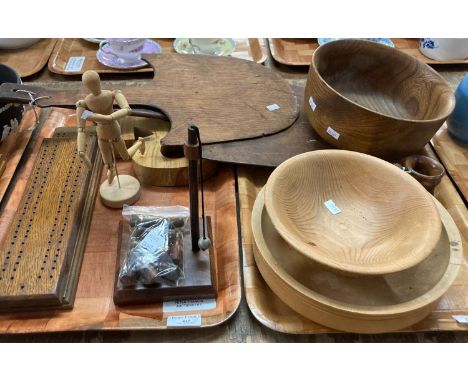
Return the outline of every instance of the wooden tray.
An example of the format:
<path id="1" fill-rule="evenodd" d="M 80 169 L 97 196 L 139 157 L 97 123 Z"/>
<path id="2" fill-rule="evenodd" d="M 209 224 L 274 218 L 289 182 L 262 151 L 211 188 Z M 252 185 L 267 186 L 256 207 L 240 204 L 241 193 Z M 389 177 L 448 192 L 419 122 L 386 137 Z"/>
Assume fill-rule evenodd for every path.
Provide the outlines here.
<path id="1" fill-rule="evenodd" d="M 87 70 L 94 70 L 100 73 L 138 73 L 153 72 L 152 67 L 145 67 L 137 69 L 120 70 L 108 67 L 100 63 L 96 58 L 96 52 L 99 45 L 80 38 L 74 39 L 59 39 L 49 60 L 48 67 L 50 71 L 56 73 L 64 75 L 76 75 L 84 73 Z M 263 63 L 267 57 L 267 52 L 265 39 L 235 39 L 236 43 L 236 51 L 230 56 L 250 60 L 259 63 Z M 65 71 L 66 66 L 70 57 L 78 57 L 84 55 L 85 61 L 80 71 L 69 72 Z M 163 39 L 153 39 L 160 44 L 163 52 L 174 52 L 172 45 L 174 40 L 169 38 Z"/>
<path id="2" fill-rule="evenodd" d="M 42 40 L 29 47 L 15 50 L 0 50 L 0 63 L 7 65 L 15 69 L 21 77 L 28 77 L 40 71 L 44 67 L 48 60 L 56 43 L 57 39 L 42 39 Z"/>
<path id="3" fill-rule="evenodd" d="M 28 106 L 24 114 L 23 118 L 17 130 L 6 138 L 0 145 L 0 154 L 6 162 L 5 170 L 0 175 L 0 204 L 6 192 L 14 174 L 33 133 L 35 128 L 35 119 L 34 112 Z M 37 109 L 38 114 L 40 114 L 41 110 Z"/>
<path id="4" fill-rule="evenodd" d="M 330 333 L 335 331 L 307 319 L 298 314 L 281 301 L 266 284 L 258 270 L 253 256 L 253 239 L 250 225 L 251 213 L 256 196 L 267 180 L 272 170 L 247 166 L 243 166 L 238 168 L 238 176 L 242 238 L 244 283 L 247 303 L 256 319 L 269 328 L 281 332 L 295 334 L 305 334 Z M 468 258 L 468 218 L 466 209 L 463 203 L 448 177 L 444 177 L 441 184 L 436 190 L 436 196 L 452 216 L 460 231 L 463 240 L 465 264 L 461 268 L 457 278 L 452 286 L 440 302 L 436 310 L 422 321 L 406 330 L 408 331 L 463 330 L 468 330 L 468 325 L 458 324 L 451 315 L 468 315 L 468 267 L 465 262 Z"/>
<path id="5" fill-rule="evenodd" d="M 455 142 L 449 135 L 447 129 L 447 125 L 445 124 L 436 134 L 431 141 L 435 151 L 455 184 L 457 188 L 466 201 L 468 201 L 468 147 Z"/>
<path id="6" fill-rule="evenodd" d="M 238 308 L 241 296 L 238 240 L 237 231 L 236 202 L 234 184 L 234 174 L 231 167 L 223 167 L 205 185 L 206 214 L 212 216 L 213 228 L 213 238 L 218 256 L 219 282 L 218 295 L 215 308 L 211 310 L 170 313 L 163 313 L 162 304 L 143 305 L 123 308 L 116 307 L 112 301 L 115 271 L 117 263 L 118 228 L 122 210 L 112 210 L 104 206 L 98 198 L 96 202 L 85 252 L 74 308 L 70 311 L 4 314 L 0 315 L 0 333 L 51 332 L 85 330 L 104 330 L 167 329 L 166 322 L 168 316 L 191 314 L 201 314 L 201 327 L 217 326 L 230 318 Z M 171 188 L 143 187 L 139 205 L 188 205 L 188 191 L 186 187 Z M 75 117 L 69 111 L 54 109 L 47 123 L 40 136 L 49 136 L 53 127 L 63 125 L 73 126 Z M 119 174 L 132 173 L 131 162 L 119 162 Z M 0 223 L 5 224 L 12 217 L 3 213 Z M 101 182 L 105 180 L 105 169 L 103 169 Z M 22 178 L 27 176 L 27 171 L 23 171 Z M 25 170 L 32 164 L 28 162 L 25 166 Z"/>
<path id="7" fill-rule="evenodd" d="M 274 39 L 268 39 L 271 53 L 274 59 L 281 64 L 299 66 L 309 66 L 311 61 L 312 55 L 315 49 L 319 48 L 319 45 L 316 38 L 305 39 L 293 38 L 276 38 Z M 424 56 L 419 50 L 419 39 L 411 38 L 391 38 L 396 48 L 428 64 L 434 65 L 445 64 L 468 64 L 468 60 L 436 61 Z"/>

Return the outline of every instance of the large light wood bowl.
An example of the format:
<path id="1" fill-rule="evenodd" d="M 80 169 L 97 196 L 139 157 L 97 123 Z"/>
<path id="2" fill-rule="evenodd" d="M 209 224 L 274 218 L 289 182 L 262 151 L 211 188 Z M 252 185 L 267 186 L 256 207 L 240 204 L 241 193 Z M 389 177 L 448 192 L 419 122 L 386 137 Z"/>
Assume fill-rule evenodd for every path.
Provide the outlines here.
<path id="1" fill-rule="evenodd" d="M 338 40 L 320 46 L 314 53 L 310 67 L 305 92 L 305 108 L 308 119 L 315 131 L 327 142 L 338 148 L 362 152 L 387 159 L 398 159 L 414 153 L 423 148 L 452 112 L 455 105 L 454 95 L 448 83 L 433 69 L 419 60 L 396 49 L 372 42 L 360 40 Z"/>
<path id="2" fill-rule="evenodd" d="M 365 154 L 342 150 L 321 150 L 298 155 L 284 162 L 273 171 L 266 184 L 265 200 L 266 208 L 277 231 L 293 248 L 315 262 L 340 272 L 351 273 L 357 276 L 386 274 L 400 271 L 414 266 L 424 260 L 431 252 L 439 240 L 441 225 L 439 214 L 430 194 L 417 181 L 400 169 L 385 161 Z M 331 199 L 342 212 L 334 215 L 323 203 Z"/>
<path id="3" fill-rule="evenodd" d="M 439 300 L 451 285 L 455 279 L 462 263 L 462 249 L 460 235 L 456 226 L 449 214 L 440 203 L 436 202 L 444 226 L 438 243 L 428 258 L 413 268 L 391 275 L 361 278 L 350 277 L 345 275 L 328 271 L 321 267 L 315 266 L 292 248 L 278 235 L 264 207 L 264 190 L 257 197 L 252 214 L 252 229 L 254 241 L 254 256 L 259 270 L 268 285 L 279 298 L 295 311 L 313 321 L 334 329 L 351 332 L 368 333 L 377 333 L 398 330 L 411 326 L 424 318 L 435 309 Z"/>

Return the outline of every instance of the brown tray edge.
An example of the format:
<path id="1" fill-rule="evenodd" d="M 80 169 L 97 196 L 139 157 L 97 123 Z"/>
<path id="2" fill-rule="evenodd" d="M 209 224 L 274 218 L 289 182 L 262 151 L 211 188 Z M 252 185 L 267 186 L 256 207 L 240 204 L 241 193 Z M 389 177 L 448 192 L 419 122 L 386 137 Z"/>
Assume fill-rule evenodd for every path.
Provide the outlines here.
<path id="1" fill-rule="evenodd" d="M 270 318 L 252 301 L 253 297 L 249 290 L 253 289 L 258 287 L 247 285 L 245 271 L 253 271 L 258 273 L 261 280 L 264 281 L 255 263 L 255 259 L 253 265 L 248 265 L 248 260 L 245 254 L 245 245 L 253 246 L 253 244 L 244 242 L 244 235 L 241 229 L 241 243 L 242 247 L 244 288 L 246 296 L 246 302 L 253 316 L 264 326 L 280 333 L 297 335 L 320 334 L 345 333 L 314 323 L 310 320 L 295 313 L 296 322 L 308 322 L 317 325 L 316 329 L 305 330 L 300 328 L 285 328 Z M 444 316 L 455 314 L 468 314 L 468 310 L 455 310 L 442 312 L 435 310 L 431 313 L 441 317 L 432 318 L 428 317 L 409 328 L 391 333 L 407 333 L 430 332 L 447 331 L 462 332 L 468 330 L 468 325 L 457 324 L 454 319 L 450 324 L 450 330 L 443 325 L 445 320 Z M 250 222 L 242 222 L 242 213 L 243 207 L 242 198 L 248 197 L 248 189 L 251 187 L 256 187 L 266 184 L 262 180 L 272 171 L 265 168 L 259 169 L 260 173 L 255 173 L 255 169 L 250 175 L 242 176 L 242 171 L 246 172 L 256 168 L 251 166 L 243 165 L 238 172 L 240 218 L 242 223 L 241 227 L 246 227 Z M 440 198 L 448 197 L 452 199 L 453 205 L 462 202 L 451 180 L 444 176 L 443 183 L 445 188 Z M 464 252 L 468 251 L 468 240 L 465 236 L 460 228 L 459 227 L 464 247 Z M 454 215 L 459 211 L 450 209 L 448 205 L 444 205 L 456 222 L 459 220 Z M 432 149 L 428 145 L 425 149 L 427 155 L 434 156 Z M 434 325 L 428 327 L 428 322 L 434 322 Z M 269 287 L 265 284 L 267 290 L 274 294 Z M 251 212 L 253 205 L 247 207 Z"/>

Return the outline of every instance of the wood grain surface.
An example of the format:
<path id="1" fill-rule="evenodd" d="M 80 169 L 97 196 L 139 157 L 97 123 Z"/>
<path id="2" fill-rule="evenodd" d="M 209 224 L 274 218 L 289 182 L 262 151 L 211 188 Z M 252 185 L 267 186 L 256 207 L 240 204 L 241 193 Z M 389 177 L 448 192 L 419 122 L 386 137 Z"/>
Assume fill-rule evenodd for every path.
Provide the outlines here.
<path id="1" fill-rule="evenodd" d="M 304 109 L 304 86 L 291 85 L 294 92 L 297 98 L 300 110 L 298 119 L 287 129 L 275 134 L 246 140 L 204 145 L 203 152 L 204 157 L 213 161 L 250 165 L 271 167 L 275 167 L 290 158 L 301 153 L 323 149 L 328 149 L 332 147 L 327 142 L 323 141 L 317 133 L 311 128 Z"/>
<path id="2" fill-rule="evenodd" d="M 35 117 L 33 111 L 29 109 L 25 111 L 23 118 L 17 130 L 8 136 L 0 145 L 0 152 L 5 162 L 5 166 L 4 170 L 0 176 L 0 202 L 2 201 L 19 163 L 36 127 L 35 122 Z M 38 109 L 38 115 L 42 112 Z"/>
<path id="3" fill-rule="evenodd" d="M 443 124 L 455 107 L 455 97 L 448 83 L 433 69 L 416 59 L 395 49 L 373 42 L 358 40 L 338 40 L 323 45 L 315 51 L 309 73 L 305 93 L 305 106 L 309 121 L 316 132 L 326 141 L 337 148 L 362 152 L 390 160 L 396 160 L 421 150 Z"/>
<path id="4" fill-rule="evenodd" d="M 337 333 L 305 319 L 310 325 L 314 325 L 316 330 L 307 334 L 288 334 L 273 330 L 259 322 L 252 313 L 245 298 L 242 298 L 238 311 L 227 323 L 204 330 L 192 329 L 180 331 L 148 330 L 90 330 L 61 332 L 57 333 L 7 334 L 0 335 L 0 341 L 5 342 L 201 342 L 235 343 L 242 342 L 284 342 L 288 343 L 321 342 L 392 342 L 466 342 L 468 338 L 468 331 L 462 331 L 466 325 L 457 324 L 451 314 L 468 314 L 463 284 L 461 276 L 457 288 L 451 287 L 449 296 L 445 295 L 438 307 L 426 320 L 404 332 L 375 335 L 361 335 L 346 333 Z M 284 78 L 304 87 L 307 74 L 307 67 L 296 67 L 279 65 L 269 56 L 265 64 L 274 70 Z M 150 81 L 146 76 L 140 75 L 119 74 L 106 76 L 104 83 L 107 88 L 121 88 L 126 86 L 141 87 Z M 42 71 L 35 80 L 36 85 L 79 91 L 80 85 L 77 81 L 67 81 L 48 71 Z M 450 83 L 454 90 L 466 72 L 466 66 L 440 66 L 436 68 Z M 279 320 L 268 322 L 279 329 L 284 328 L 288 312 L 281 309 L 281 301 L 275 300 L 273 295 L 272 299 L 263 304 L 264 299 L 259 300 L 260 309 L 275 306 L 276 314 L 281 313 Z M 453 193 L 445 194 L 444 205 L 450 204 L 451 215 L 457 215 L 461 212 L 465 213 L 466 207 L 462 204 L 453 203 L 454 197 L 458 198 L 456 190 L 451 187 Z M 293 315 L 289 321 L 296 328 L 300 326 L 300 317 L 290 309 Z M 251 171 L 259 178 L 258 169 L 251 167 Z M 267 314 L 267 322 L 269 317 L 278 318 Z M 463 270 L 465 279 L 467 275 Z"/>
<path id="5" fill-rule="evenodd" d="M 144 85 L 121 88 L 132 108 L 144 108 L 163 112 L 171 122 L 171 130 L 161 141 L 163 154 L 169 157 L 180 156 L 187 134 L 187 128 L 190 123 L 199 126 L 201 139 L 204 144 L 239 140 L 274 134 L 289 127 L 296 120 L 298 113 L 297 101 L 288 83 L 272 70 L 252 62 L 236 58 L 201 55 L 168 54 L 142 56 L 156 71 L 155 78 Z M 52 98 L 42 99 L 36 103 L 42 107 L 50 106 L 74 108 L 77 99 L 82 99 L 87 92 L 82 88 L 80 92 L 54 91 Z M 19 100 L 28 101 L 27 95 L 9 90 L 9 101 Z M 279 105 L 277 110 L 269 111 L 266 107 L 273 104 Z M 41 96 L 48 93 L 40 88 L 36 96 Z"/>
<path id="6" fill-rule="evenodd" d="M 448 212 L 437 202 L 444 229 L 439 241 L 429 256 L 412 268 L 400 272 L 374 277 L 359 278 L 346 276 L 311 264 L 284 241 L 275 229 L 264 205 L 265 188 L 258 195 L 252 213 L 252 230 L 254 238 L 254 254 L 257 266 L 266 282 L 282 301 L 299 313 L 312 320 L 335 329 L 361 333 L 374 333 L 394 331 L 405 328 L 421 320 L 430 313 L 457 276 L 462 261 L 462 250 L 459 232 Z"/>
<path id="7" fill-rule="evenodd" d="M 16 190 L 23 194 L 18 204 L 14 197 L 10 199 L 4 210 L 5 215 L 14 213 L 13 219 L 0 225 L 1 240 L 0 261 L 2 265 L 0 276 L 0 310 L 38 310 L 46 308 L 71 307 L 74 298 L 73 291 L 68 290 L 67 285 L 76 284 L 69 278 L 77 276 L 73 271 L 72 264 L 78 264 L 79 260 L 75 259 L 81 257 L 83 247 L 79 241 L 86 239 L 87 231 L 86 216 L 93 205 L 86 202 L 88 196 L 94 199 L 97 183 L 92 181 L 91 173 L 77 160 L 76 143 L 76 136 L 48 138 L 43 140 L 24 190 Z M 88 156 L 93 159 L 97 151 L 96 142 L 93 138 L 85 148 Z"/>
<path id="8" fill-rule="evenodd" d="M 450 176 L 467 203 L 468 200 L 468 147 L 455 142 L 449 135 L 445 124 L 434 136 L 431 142 L 439 158 L 448 172 Z"/>
<path id="9" fill-rule="evenodd" d="M 392 164 L 368 155 L 344 150 L 322 150 L 297 155 L 278 166 L 269 177 L 265 189 L 265 205 L 272 223 L 282 238 L 298 252 L 316 263 L 335 271 L 352 274 L 356 277 L 387 274 L 401 271 L 417 265 L 431 253 L 438 242 L 441 231 L 439 214 L 430 194 L 411 176 Z M 336 214 L 324 205 L 330 200 L 341 210 Z"/>
<path id="10" fill-rule="evenodd" d="M 70 311 L 63 312 L 17 313 L 0 315 L 0 333 L 48 332 L 82 330 L 105 330 L 166 329 L 166 320 L 169 315 L 187 314 L 187 312 L 169 313 L 162 312 L 162 304 L 143 305 L 125 308 L 116 308 L 112 301 L 115 270 L 117 263 L 118 228 L 122 211 L 106 208 L 97 197 L 93 214 L 82 266 L 74 308 Z M 241 297 L 239 255 L 236 215 L 236 205 L 234 185 L 234 173 L 229 167 L 225 168 L 207 182 L 205 190 L 206 213 L 213 218 L 213 241 L 218 253 L 217 263 L 220 277 L 216 309 L 194 312 L 202 314 L 202 327 L 217 326 L 231 317 L 238 308 Z M 188 205 L 188 191 L 186 187 L 169 188 L 148 187 L 144 185 L 138 205 Z M 75 116 L 64 110 L 54 110 L 51 115 L 53 126 L 62 125 L 74 126 Z M 119 174 L 132 174 L 131 162 L 118 162 Z M 101 182 L 105 180 L 106 175 L 104 170 L 101 175 Z M 4 212 L 1 220 L 9 218 Z"/>
<path id="11" fill-rule="evenodd" d="M 49 59 L 48 67 L 51 72 L 64 75 L 78 75 L 83 73 L 87 70 L 94 70 L 100 73 L 138 73 L 153 72 L 152 68 L 148 66 L 136 69 L 117 69 L 105 66 L 97 60 L 96 55 L 99 45 L 80 38 L 71 39 L 63 38 L 58 40 L 56 46 Z M 263 63 L 267 58 L 266 45 L 265 39 L 252 38 L 250 39 L 234 39 L 236 43 L 236 49 L 231 56 L 252 61 L 259 63 Z M 84 64 L 80 70 L 71 72 L 65 70 L 70 57 L 81 57 L 85 57 Z M 173 45 L 174 39 L 168 38 L 156 38 L 154 39 L 161 47 L 163 52 L 174 52 Z"/>
<path id="12" fill-rule="evenodd" d="M 12 50 L 6 50 L 0 49 L 0 63 L 7 65 L 16 70 L 21 77 L 27 77 L 37 73 L 46 65 L 57 41 L 56 39 L 43 39 L 29 47 Z"/>
<path id="13" fill-rule="evenodd" d="M 276 62 L 286 65 L 301 66 L 309 66 L 310 64 L 313 53 L 319 46 L 317 39 L 298 38 L 268 38 L 270 51 Z"/>
<path id="14" fill-rule="evenodd" d="M 164 146 L 180 146 L 186 139 L 186 130 L 189 123 L 197 125 L 200 129 L 202 143 L 224 142 L 272 134 L 287 128 L 296 120 L 298 113 L 297 103 L 289 84 L 272 71 L 260 65 L 244 60 L 225 57 L 168 54 L 146 57 L 152 66 L 158 70 L 151 98 L 157 100 L 157 106 L 166 113 L 171 121 L 171 130 L 161 141 L 164 155 Z M 266 107 L 276 103 L 280 108 L 274 111 L 268 111 Z M 180 67 L 186 69 L 181 73 Z M 193 95 L 187 98 L 187 94 Z"/>
<path id="15" fill-rule="evenodd" d="M 145 151 L 143 155 L 139 151 L 132 157 L 133 168 L 140 182 L 147 185 L 160 186 L 183 186 L 188 185 L 189 181 L 188 170 L 188 161 L 185 157 L 175 158 L 168 158 L 162 155 L 160 141 L 167 134 L 170 129 L 170 123 L 164 120 L 139 117 L 127 117 L 121 120 L 121 127 L 123 131 L 133 131 L 135 139 L 142 137 L 152 137 L 145 141 Z M 214 174 L 217 168 L 216 162 L 204 160 L 203 165 L 204 179 L 206 180 Z"/>
<path id="16" fill-rule="evenodd" d="M 238 169 L 238 174 L 242 243 L 244 261 L 243 270 L 247 303 L 251 312 L 257 320 L 270 329 L 284 333 L 297 334 L 309 334 L 330 333 L 334 331 L 308 319 L 298 314 L 281 301 L 272 291 L 265 282 L 260 274 L 254 259 L 252 231 L 249 227 L 253 205 L 259 191 L 265 184 L 271 172 L 269 169 L 247 166 L 243 166 Z M 410 332 L 452 330 L 468 330 L 467 326 L 456 322 L 451 316 L 455 314 L 468 314 L 468 268 L 467 264 L 468 256 L 468 220 L 466 208 L 460 198 L 449 179 L 445 176 L 440 185 L 436 190 L 435 195 L 451 215 L 461 234 L 464 251 L 464 260 L 457 277 L 452 285 L 429 316 L 405 330 Z M 432 155 L 429 147 L 427 154 Z"/>
<path id="17" fill-rule="evenodd" d="M 268 38 L 271 53 L 275 61 L 285 65 L 302 66 L 309 66 L 313 53 L 319 46 L 316 38 Z M 396 49 L 400 50 L 416 58 L 425 63 L 433 65 L 460 64 L 468 64 L 468 60 L 436 61 L 424 56 L 419 50 L 419 39 L 413 38 L 390 38 L 394 44 Z"/>

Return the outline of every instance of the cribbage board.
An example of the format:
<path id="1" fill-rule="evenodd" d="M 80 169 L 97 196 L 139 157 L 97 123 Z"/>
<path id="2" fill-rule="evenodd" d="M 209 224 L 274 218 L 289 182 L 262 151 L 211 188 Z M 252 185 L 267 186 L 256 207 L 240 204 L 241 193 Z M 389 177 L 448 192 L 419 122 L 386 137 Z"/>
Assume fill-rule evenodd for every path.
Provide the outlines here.
<path id="1" fill-rule="evenodd" d="M 90 212 L 94 203 L 101 166 L 100 156 L 96 156 L 97 148 L 95 136 L 90 136 L 85 150 L 94 163 L 93 171 L 88 170 L 81 162 L 76 149 L 76 129 L 62 129 L 58 128 L 52 138 L 44 139 L 29 177 L 18 208 L 4 238 L 0 248 L 0 311 L 21 310 L 33 310 L 53 308 L 70 308 L 73 304 L 82 256 L 90 222 Z"/>

